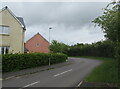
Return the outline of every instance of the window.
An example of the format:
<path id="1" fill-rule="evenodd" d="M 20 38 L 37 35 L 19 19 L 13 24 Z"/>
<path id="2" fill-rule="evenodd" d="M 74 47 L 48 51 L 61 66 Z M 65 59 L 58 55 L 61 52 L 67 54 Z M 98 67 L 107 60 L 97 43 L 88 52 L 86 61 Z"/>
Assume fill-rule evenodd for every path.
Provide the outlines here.
<path id="1" fill-rule="evenodd" d="M 0 34 L 8 34 L 9 28 L 8 26 L 0 26 Z"/>
<path id="2" fill-rule="evenodd" d="M 0 54 L 8 54 L 9 50 L 9 47 L 0 47 Z"/>
<path id="3" fill-rule="evenodd" d="M 38 43 L 36 43 L 36 47 L 39 47 L 41 45 Z"/>

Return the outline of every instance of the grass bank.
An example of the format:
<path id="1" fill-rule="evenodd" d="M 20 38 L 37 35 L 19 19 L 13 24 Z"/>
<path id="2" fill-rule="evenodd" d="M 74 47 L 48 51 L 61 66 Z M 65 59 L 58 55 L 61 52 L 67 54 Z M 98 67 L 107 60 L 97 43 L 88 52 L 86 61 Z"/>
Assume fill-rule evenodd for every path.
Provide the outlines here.
<path id="1" fill-rule="evenodd" d="M 98 60 L 100 60 L 104 62 L 99 66 L 94 69 L 90 74 L 91 75 L 88 75 L 84 81 L 89 82 L 96 82 L 111 83 L 118 83 L 118 65 L 116 64 L 118 64 L 116 60 L 111 58 L 97 57 L 80 57 L 83 58 L 88 58 Z"/>
<path id="2" fill-rule="evenodd" d="M 94 69 L 89 76 L 86 77 L 85 81 L 92 82 L 101 82 L 114 83 L 118 83 L 118 74 L 117 61 L 115 59 L 107 58 L 92 57 L 88 57 L 86 58 L 90 58 L 98 60 L 102 60 L 104 62 L 102 64 Z"/>

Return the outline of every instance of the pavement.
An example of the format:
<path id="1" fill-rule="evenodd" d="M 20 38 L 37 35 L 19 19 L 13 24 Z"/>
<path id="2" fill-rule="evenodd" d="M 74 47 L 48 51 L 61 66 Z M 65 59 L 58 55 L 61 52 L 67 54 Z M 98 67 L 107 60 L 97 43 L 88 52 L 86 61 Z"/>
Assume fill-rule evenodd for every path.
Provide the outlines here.
<path id="1" fill-rule="evenodd" d="M 94 68 L 102 63 L 101 61 L 97 60 L 88 59 L 84 58 L 68 58 L 68 61 L 64 63 L 61 63 L 49 66 L 45 66 L 31 69 L 22 70 L 17 72 L 13 72 L 5 73 L 2 75 L 3 77 L 2 83 L 3 89 L 5 88 L 6 89 L 5 87 L 9 87 L 8 89 L 10 89 L 10 87 L 18 89 L 22 89 L 30 87 L 34 88 L 37 87 L 75 87 L 80 84 L 80 82 L 84 80 L 84 79 Z"/>

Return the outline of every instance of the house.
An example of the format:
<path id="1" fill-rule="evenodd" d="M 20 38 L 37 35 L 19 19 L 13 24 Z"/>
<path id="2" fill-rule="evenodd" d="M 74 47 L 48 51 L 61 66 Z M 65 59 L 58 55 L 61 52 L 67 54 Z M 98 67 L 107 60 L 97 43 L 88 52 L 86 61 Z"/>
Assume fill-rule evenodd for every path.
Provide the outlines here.
<path id="1" fill-rule="evenodd" d="M 37 52 L 42 53 L 48 53 L 49 52 L 49 48 L 47 47 L 49 47 L 49 43 L 43 36 L 38 33 L 35 35 L 25 43 L 25 47 L 29 50 L 29 53 L 33 53 Z"/>
<path id="2" fill-rule="evenodd" d="M 7 6 L 3 8 L 0 12 L 0 54 L 13 53 L 24 53 L 24 35 L 26 30 L 23 18 L 21 17 L 16 17 L 12 11 L 7 7 Z"/>

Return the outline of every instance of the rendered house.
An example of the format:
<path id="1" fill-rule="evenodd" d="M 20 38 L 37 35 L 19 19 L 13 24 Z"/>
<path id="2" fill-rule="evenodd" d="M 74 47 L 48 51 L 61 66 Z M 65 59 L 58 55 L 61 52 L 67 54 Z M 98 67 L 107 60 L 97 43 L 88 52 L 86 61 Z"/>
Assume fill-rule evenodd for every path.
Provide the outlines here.
<path id="1" fill-rule="evenodd" d="M 7 7 L 3 8 L 0 12 L 0 54 L 13 53 L 24 53 L 24 34 L 26 29 L 25 26 L 24 22 L 22 17 L 16 17 L 11 10 Z"/>
<path id="2" fill-rule="evenodd" d="M 49 43 L 43 36 L 38 33 L 35 35 L 25 43 L 25 47 L 29 50 L 29 53 L 33 53 L 37 52 L 42 53 L 48 53 L 49 52 L 49 48 L 47 47 L 49 47 Z"/>

